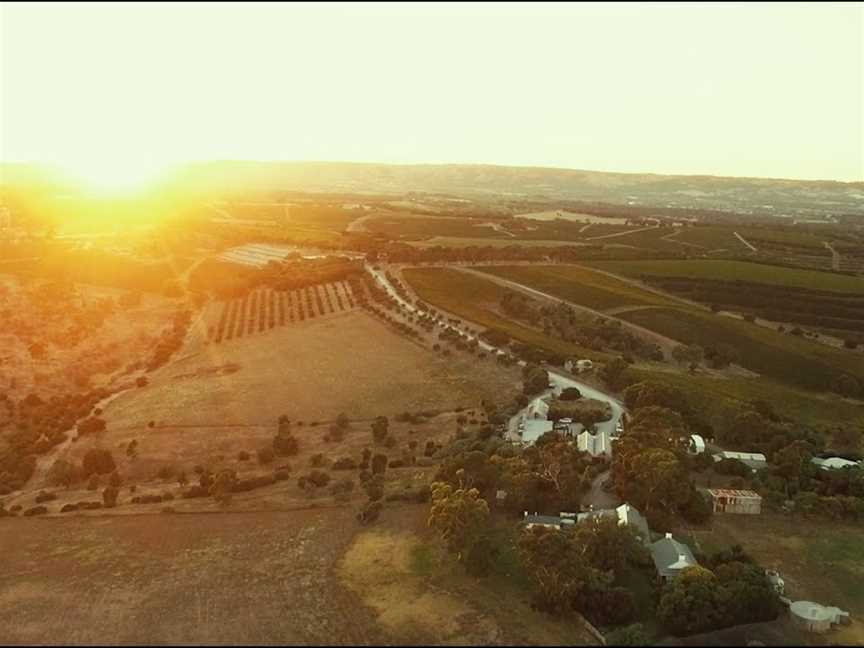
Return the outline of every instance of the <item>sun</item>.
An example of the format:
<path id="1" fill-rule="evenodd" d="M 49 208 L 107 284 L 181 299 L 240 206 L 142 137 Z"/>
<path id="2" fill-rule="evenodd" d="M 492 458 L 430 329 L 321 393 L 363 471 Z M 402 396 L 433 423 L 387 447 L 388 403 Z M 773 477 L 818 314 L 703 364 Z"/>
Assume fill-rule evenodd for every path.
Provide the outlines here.
<path id="1" fill-rule="evenodd" d="M 106 157 L 79 159 L 63 163 L 61 166 L 65 174 L 83 190 L 89 193 L 108 196 L 122 196 L 144 191 L 151 187 L 165 172 L 166 166 L 147 159 L 137 159 L 132 156 L 106 156 Z"/>

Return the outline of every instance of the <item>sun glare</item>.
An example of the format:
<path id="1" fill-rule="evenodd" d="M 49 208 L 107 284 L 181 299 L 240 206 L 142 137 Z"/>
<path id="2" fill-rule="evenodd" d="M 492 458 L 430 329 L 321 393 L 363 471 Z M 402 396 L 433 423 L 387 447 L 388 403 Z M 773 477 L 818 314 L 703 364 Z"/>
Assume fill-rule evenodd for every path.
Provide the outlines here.
<path id="1" fill-rule="evenodd" d="M 144 161 L 116 159 L 80 160 L 63 164 L 62 168 L 69 178 L 81 186 L 85 191 L 103 195 L 126 195 L 143 191 L 150 187 L 165 171 L 165 166 Z"/>

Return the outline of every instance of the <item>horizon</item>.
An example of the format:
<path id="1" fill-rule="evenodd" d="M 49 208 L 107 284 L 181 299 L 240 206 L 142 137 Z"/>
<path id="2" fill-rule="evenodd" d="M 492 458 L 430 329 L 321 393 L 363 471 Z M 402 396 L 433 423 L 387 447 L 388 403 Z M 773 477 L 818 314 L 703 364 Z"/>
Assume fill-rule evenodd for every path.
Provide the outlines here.
<path id="1" fill-rule="evenodd" d="M 174 166 L 208 160 L 313 161 L 359 160 L 369 164 L 428 165 L 485 165 L 642 174 L 850 182 L 864 182 L 864 8 L 863 4 L 669 5 L 652 3 L 559 5 L 310 4 L 194 5 L 2 4 L 2 19 L 2 161 L 58 165 L 83 180 L 110 187 L 137 185 Z"/>

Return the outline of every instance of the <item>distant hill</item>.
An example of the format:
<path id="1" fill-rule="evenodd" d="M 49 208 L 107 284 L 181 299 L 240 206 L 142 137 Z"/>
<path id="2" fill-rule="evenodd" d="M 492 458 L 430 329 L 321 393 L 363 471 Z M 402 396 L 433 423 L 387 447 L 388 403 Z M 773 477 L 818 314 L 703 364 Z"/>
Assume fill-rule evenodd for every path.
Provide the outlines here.
<path id="1" fill-rule="evenodd" d="M 515 167 L 488 165 L 397 165 L 366 163 L 317 162 L 214 161 L 189 165 L 175 172 L 173 180 L 187 189 L 233 193 L 252 191 L 316 191 L 358 193 L 435 193 L 474 198 L 575 200 L 622 204 L 730 210 L 763 214 L 772 213 L 801 217 L 831 214 L 864 214 L 864 182 L 806 181 L 801 180 L 619 173 L 537 167 Z M 7 177 L 6 168 L 20 165 L 0 166 L 0 175 Z M 18 169 L 11 177 L 27 176 Z"/>

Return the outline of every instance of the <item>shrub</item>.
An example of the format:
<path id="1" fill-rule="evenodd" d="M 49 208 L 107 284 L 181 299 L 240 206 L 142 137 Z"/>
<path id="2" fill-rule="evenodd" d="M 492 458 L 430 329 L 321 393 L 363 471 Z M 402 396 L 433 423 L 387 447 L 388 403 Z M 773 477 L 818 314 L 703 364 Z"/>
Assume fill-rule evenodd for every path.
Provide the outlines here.
<path id="1" fill-rule="evenodd" d="M 330 481 L 330 475 L 327 473 L 320 470 L 312 470 L 307 476 L 307 480 L 311 482 L 314 486 L 318 487 L 322 487 L 327 485 Z"/>
<path id="2" fill-rule="evenodd" d="M 173 478 L 176 472 L 175 467 L 171 465 L 162 466 L 158 471 L 157 476 L 158 478 L 164 480 L 169 480 Z"/>
<path id="3" fill-rule="evenodd" d="M 240 451 L 237 456 L 238 461 L 244 462 L 249 460 L 252 456 L 246 451 Z"/>
<path id="4" fill-rule="evenodd" d="M 141 376 L 136 379 L 136 386 L 140 388 L 147 386 L 149 382 L 147 377 L 145 376 Z"/>
<path id="5" fill-rule="evenodd" d="M 325 466 L 327 462 L 327 458 L 321 453 L 315 453 L 310 459 L 310 465 L 314 467 L 321 467 Z"/>
<path id="6" fill-rule="evenodd" d="M 209 495 L 209 488 L 199 485 L 194 485 L 182 493 L 182 497 L 185 499 L 205 497 Z"/>
<path id="7" fill-rule="evenodd" d="M 277 481 L 273 475 L 263 475 L 261 476 L 238 480 L 232 485 L 232 492 L 246 492 L 254 489 L 271 485 Z"/>
<path id="8" fill-rule="evenodd" d="M 382 507 L 381 501 L 368 501 L 361 509 L 357 516 L 357 518 L 361 525 L 367 525 L 371 524 L 377 520 L 380 514 Z"/>
<path id="9" fill-rule="evenodd" d="M 68 503 L 61 507 L 60 512 L 61 513 L 73 512 L 78 510 L 78 505 L 73 503 Z"/>
<path id="10" fill-rule="evenodd" d="M 257 457 L 259 464 L 264 465 L 271 463 L 275 457 L 274 449 L 271 447 L 266 446 L 257 450 Z"/>
<path id="11" fill-rule="evenodd" d="M 102 494 L 104 507 L 107 508 L 112 508 L 117 505 L 118 489 L 115 487 L 109 486 L 104 489 Z"/>
<path id="12" fill-rule="evenodd" d="M 110 451 L 102 449 L 91 449 L 86 452 L 82 461 L 82 472 L 85 477 L 95 474 L 108 474 L 112 472 L 116 469 L 116 464 Z"/>
<path id="13" fill-rule="evenodd" d="M 357 463 L 353 458 L 349 457 L 342 457 L 334 462 L 332 465 L 332 469 L 337 470 L 352 470 L 357 468 Z"/>
<path id="14" fill-rule="evenodd" d="M 280 469 L 275 471 L 273 475 L 275 481 L 284 481 L 290 478 L 290 472 L 284 469 Z"/>
<path id="15" fill-rule="evenodd" d="M 88 482 L 87 489 L 88 490 L 94 491 L 98 489 L 100 481 L 98 475 L 94 474 L 90 477 Z"/>
<path id="16" fill-rule="evenodd" d="M 395 460 L 390 460 L 388 464 L 388 467 L 393 468 L 401 468 L 405 466 L 405 462 L 403 460 L 399 459 L 393 459 Z"/>
<path id="17" fill-rule="evenodd" d="M 44 502 L 56 500 L 57 498 L 56 494 L 42 491 L 42 492 L 38 493 L 35 499 L 35 504 L 40 504 Z"/>
<path id="18" fill-rule="evenodd" d="M 32 516 L 46 514 L 48 511 L 47 507 L 43 506 L 36 506 L 28 509 L 23 512 L 23 516 Z"/>
<path id="19" fill-rule="evenodd" d="M 382 474 L 386 471 L 387 463 L 388 459 L 386 455 L 382 454 L 377 454 L 372 457 L 371 467 L 371 471 L 373 475 Z"/>
<path id="20" fill-rule="evenodd" d="M 291 456 L 296 455 L 299 451 L 299 442 L 292 434 L 280 432 L 275 435 L 273 441 L 273 450 L 276 456 Z"/>

